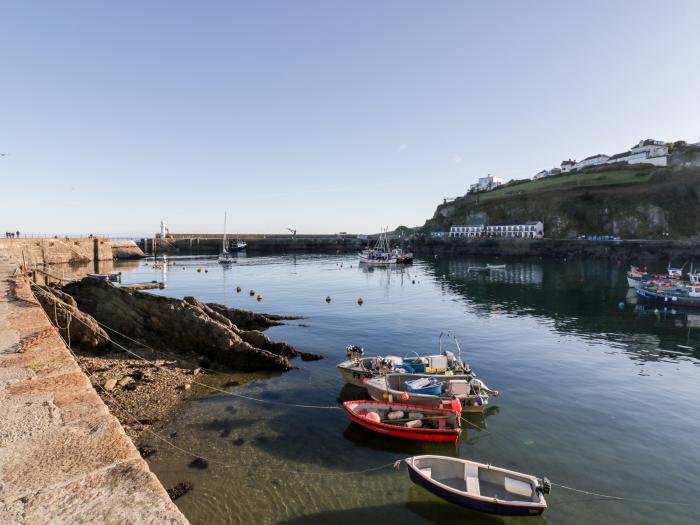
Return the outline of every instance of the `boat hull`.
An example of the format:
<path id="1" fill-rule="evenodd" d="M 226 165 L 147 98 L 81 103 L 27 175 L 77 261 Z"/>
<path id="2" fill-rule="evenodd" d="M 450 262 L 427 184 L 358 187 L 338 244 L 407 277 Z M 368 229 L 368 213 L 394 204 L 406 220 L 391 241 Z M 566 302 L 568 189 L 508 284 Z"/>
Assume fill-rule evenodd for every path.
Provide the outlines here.
<path id="1" fill-rule="evenodd" d="M 398 390 L 386 386 L 386 381 L 369 380 L 364 386 L 366 387 L 370 396 L 377 401 L 402 402 L 422 406 L 434 408 L 444 408 L 450 404 L 451 399 L 446 396 L 430 395 Z M 488 398 L 481 404 L 462 404 L 462 412 L 469 413 L 482 413 L 485 409 L 488 403 Z M 435 377 L 426 373 L 425 377 Z M 415 378 L 421 376 L 420 374 L 414 374 Z"/>
<path id="2" fill-rule="evenodd" d="M 519 516 L 528 516 L 541 515 L 546 507 L 538 507 L 510 505 L 501 504 L 497 501 L 485 501 L 473 498 L 453 492 L 434 483 L 420 475 L 415 467 L 409 463 L 407 463 L 410 478 L 412 482 L 424 488 L 435 495 L 449 502 L 469 509 L 493 514 Z"/>
<path id="3" fill-rule="evenodd" d="M 360 370 L 355 367 L 347 366 L 343 363 L 336 366 L 345 382 L 364 389 L 366 386 L 365 379 L 370 379 L 374 376 L 374 372 Z"/>
<path id="4" fill-rule="evenodd" d="M 657 292 L 643 288 L 637 288 L 637 297 L 639 301 L 662 305 L 666 306 L 700 308 L 700 297 L 691 297 L 657 293 Z"/>
<path id="5" fill-rule="evenodd" d="M 350 420 L 372 431 L 398 438 L 413 440 L 446 443 L 455 443 L 459 438 L 461 431 L 459 428 L 448 429 L 410 428 L 394 425 L 373 422 L 359 415 L 350 408 L 352 405 L 367 406 L 379 404 L 390 408 L 401 409 L 408 411 L 413 410 L 425 410 L 424 406 L 400 403 L 385 403 L 354 401 L 349 401 L 344 403 L 344 407 Z M 455 421 L 456 417 L 453 412 L 443 409 L 428 410 L 428 415 L 444 415 Z"/>

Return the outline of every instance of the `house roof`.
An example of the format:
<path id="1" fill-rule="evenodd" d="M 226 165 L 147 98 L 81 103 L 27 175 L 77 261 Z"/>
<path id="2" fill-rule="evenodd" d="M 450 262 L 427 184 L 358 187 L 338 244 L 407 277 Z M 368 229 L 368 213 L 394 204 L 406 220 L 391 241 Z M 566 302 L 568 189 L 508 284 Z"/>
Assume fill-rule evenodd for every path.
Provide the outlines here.
<path id="1" fill-rule="evenodd" d="M 612 155 L 609 159 L 610 160 L 618 159 L 626 157 L 631 155 L 633 153 L 629 150 L 624 152 Z"/>
<path id="2" fill-rule="evenodd" d="M 608 158 L 609 156 L 605 154 L 597 154 L 587 157 L 581 161 L 580 162 L 600 157 L 604 157 Z"/>
<path id="3" fill-rule="evenodd" d="M 572 164 L 572 165 L 576 163 L 577 162 L 571 159 L 569 159 L 561 162 L 561 165 L 568 164 Z"/>

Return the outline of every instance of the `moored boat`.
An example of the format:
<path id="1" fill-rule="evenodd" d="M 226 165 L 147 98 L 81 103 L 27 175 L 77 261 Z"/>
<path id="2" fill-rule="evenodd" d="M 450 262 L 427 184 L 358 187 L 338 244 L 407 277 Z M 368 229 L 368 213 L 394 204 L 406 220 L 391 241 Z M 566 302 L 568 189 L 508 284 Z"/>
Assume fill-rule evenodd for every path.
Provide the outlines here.
<path id="1" fill-rule="evenodd" d="M 544 495 L 550 492 L 551 484 L 547 478 L 538 478 L 534 476 L 477 462 L 444 456 L 422 455 L 405 459 L 411 481 L 439 497 L 447 501 L 463 507 L 479 511 L 504 515 L 540 515 L 548 507 Z"/>
<path id="2" fill-rule="evenodd" d="M 95 279 L 104 280 L 112 282 L 116 282 L 121 281 L 121 272 L 113 272 L 109 273 L 91 273 L 85 274 L 89 277 Z"/>
<path id="3" fill-rule="evenodd" d="M 362 388 L 366 388 L 365 380 L 390 373 L 408 373 L 437 375 L 450 374 L 460 374 L 474 376 L 468 365 L 461 360 L 461 349 L 456 341 L 459 355 L 442 349 L 442 333 L 440 340 L 440 354 L 420 356 L 414 351 L 412 356 L 407 355 L 403 357 L 389 355 L 385 356 L 365 357 L 363 348 L 351 344 L 345 349 L 348 359 L 340 363 L 336 367 L 346 382 Z"/>
<path id="4" fill-rule="evenodd" d="M 227 215 L 225 212 L 224 225 L 224 230 L 222 242 L 222 250 L 218 258 L 218 262 L 224 264 L 229 264 L 235 262 L 236 259 L 231 252 L 229 252 L 227 243 L 226 226 Z"/>
<path id="5" fill-rule="evenodd" d="M 487 264 L 486 267 L 489 270 L 504 270 L 506 269 L 506 265 L 504 264 L 495 265 Z"/>
<path id="6" fill-rule="evenodd" d="M 393 403 L 370 400 L 346 401 L 343 405 L 349 418 L 356 423 L 375 432 L 405 439 L 436 442 L 446 442 L 453 443 L 457 441 L 461 432 L 459 414 L 451 409 L 433 408 L 405 403 Z"/>
<path id="7" fill-rule="evenodd" d="M 663 287 L 643 286 L 637 287 L 636 292 L 638 301 L 668 306 L 700 308 L 700 284 L 691 284 L 683 286 L 671 286 L 668 282 Z"/>
<path id="8" fill-rule="evenodd" d="M 449 408 L 453 399 L 460 400 L 463 412 L 483 412 L 488 404 L 490 395 L 498 395 L 498 391 L 490 389 L 480 380 L 471 375 L 459 375 L 429 376 L 425 374 L 402 374 L 392 373 L 366 380 L 365 385 L 371 397 L 378 401 L 400 401 L 423 406 L 441 408 Z M 430 379 L 430 382 L 416 381 Z"/>

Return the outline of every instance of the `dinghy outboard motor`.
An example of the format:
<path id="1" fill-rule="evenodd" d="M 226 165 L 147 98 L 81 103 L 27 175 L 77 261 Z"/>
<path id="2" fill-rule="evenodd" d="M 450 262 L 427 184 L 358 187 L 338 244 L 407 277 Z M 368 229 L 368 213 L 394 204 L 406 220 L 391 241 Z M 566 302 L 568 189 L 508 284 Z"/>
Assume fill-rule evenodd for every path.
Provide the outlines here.
<path id="1" fill-rule="evenodd" d="M 364 350 L 362 347 L 354 345 L 347 345 L 346 350 L 347 358 L 355 360 L 355 359 L 359 360 L 364 354 Z"/>
<path id="2" fill-rule="evenodd" d="M 551 491 L 551 485 L 552 487 L 550 480 L 546 477 L 542 478 L 538 480 L 538 485 L 537 490 L 542 493 L 545 494 L 549 494 Z"/>

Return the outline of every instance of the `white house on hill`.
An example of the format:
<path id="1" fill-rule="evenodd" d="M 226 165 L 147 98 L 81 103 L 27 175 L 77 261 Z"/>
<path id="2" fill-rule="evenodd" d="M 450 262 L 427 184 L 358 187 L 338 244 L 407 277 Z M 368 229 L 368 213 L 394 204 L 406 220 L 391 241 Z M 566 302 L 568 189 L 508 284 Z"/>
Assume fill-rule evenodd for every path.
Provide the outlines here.
<path id="1" fill-rule="evenodd" d="M 482 177 L 478 179 L 478 182 L 470 186 L 470 192 L 479 191 L 486 191 L 494 189 L 499 186 L 503 184 L 503 179 L 499 177 L 489 175 L 486 177 Z"/>
<path id="2" fill-rule="evenodd" d="M 574 169 L 576 163 L 577 162 L 571 159 L 567 159 L 569 160 L 562 161 L 560 165 L 561 173 L 566 173 Z"/>
<path id="3" fill-rule="evenodd" d="M 604 164 L 607 162 L 610 157 L 604 154 L 597 154 L 588 157 L 576 163 L 575 168 L 577 170 L 592 166 Z"/>
<path id="4" fill-rule="evenodd" d="M 609 158 L 608 163 L 623 163 L 632 164 L 643 163 L 652 164 L 658 166 L 667 166 L 668 162 L 669 146 L 663 142 L 651 139 L 642 140 L 629 150 L 621 153 L 616 154 Z"/>
<path id="5" fill-rule="evenodd" d="M 523 224 L 501 224 L 484 226 L 483 224 L 475 225 L 454 225 L 450 227 L 449 237 L 491 237 L 514 238 L 542 238 L 544 234 L 544 227 L 542 221 L 529 221 Z"/>

